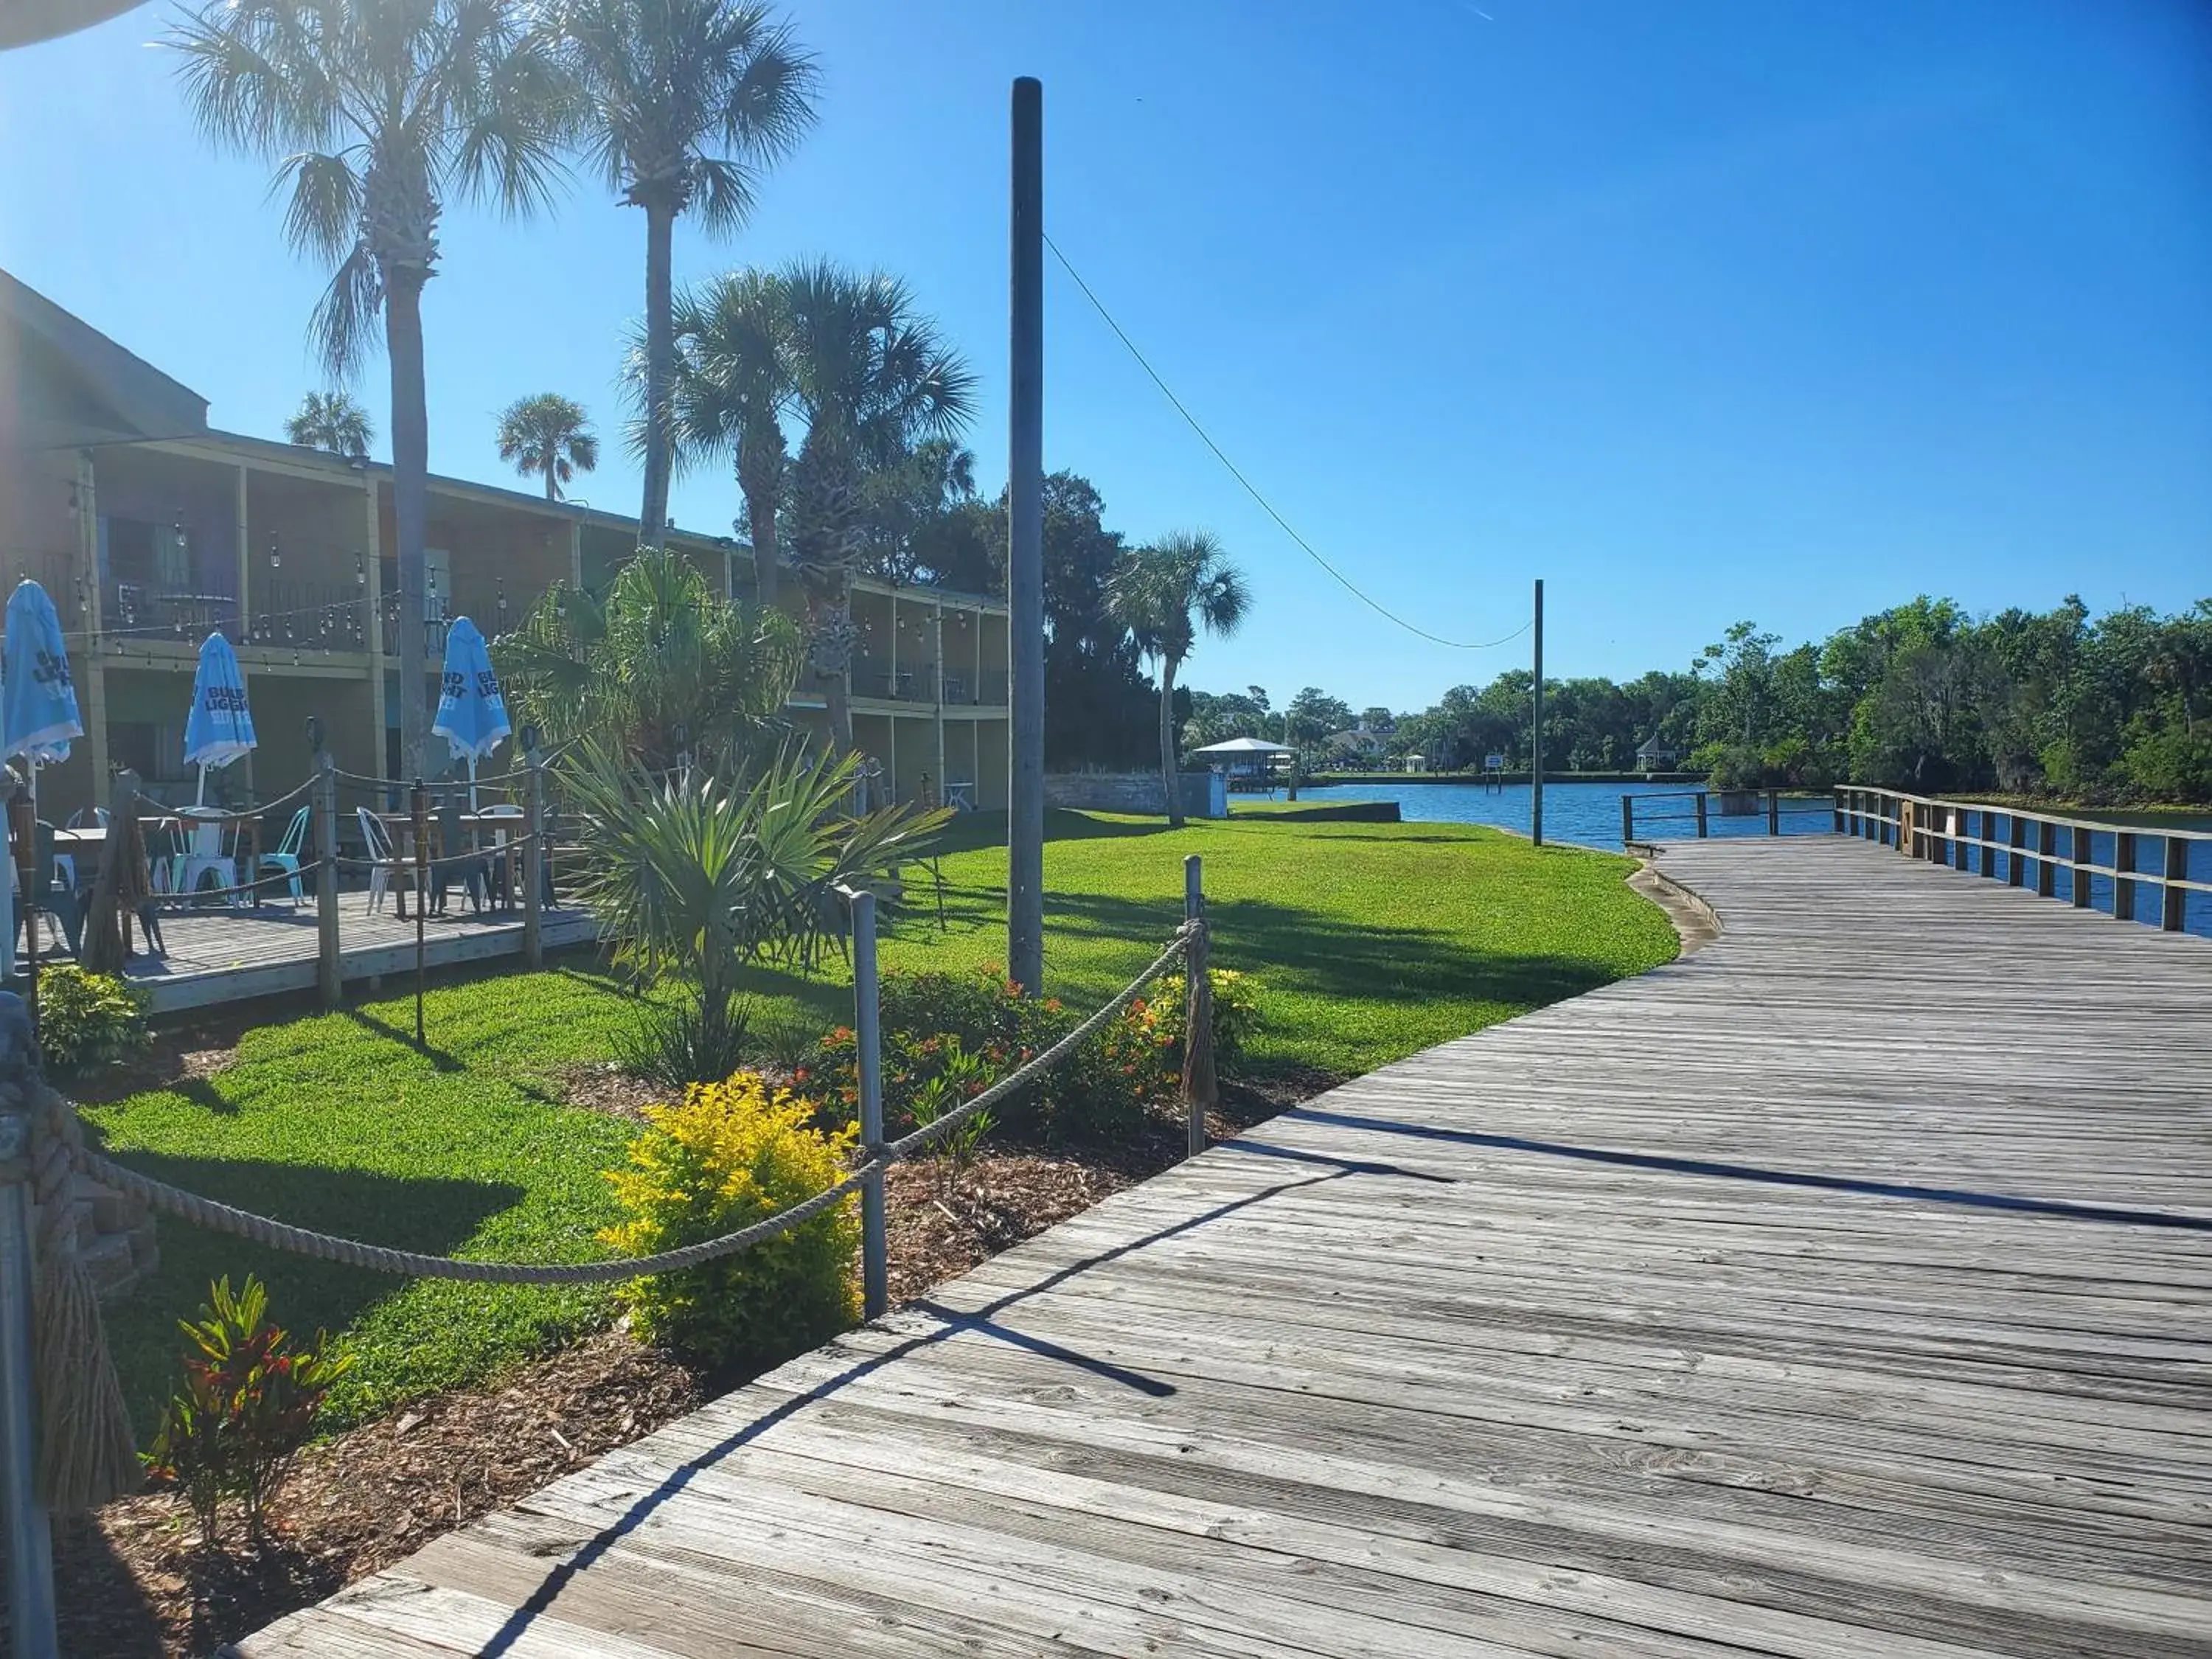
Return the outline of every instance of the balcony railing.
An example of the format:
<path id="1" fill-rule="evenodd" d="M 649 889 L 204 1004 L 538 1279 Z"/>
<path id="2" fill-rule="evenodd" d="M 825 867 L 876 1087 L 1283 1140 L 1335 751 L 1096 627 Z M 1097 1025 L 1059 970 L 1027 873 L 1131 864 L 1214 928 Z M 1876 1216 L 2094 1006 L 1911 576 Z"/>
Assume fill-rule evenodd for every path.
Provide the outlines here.
<path id="1" fill-rule="evenodd" d="M 936 666 L 933 664 L 902 665 L 896 673 L 884 666 L 865 659 L 858 659 L 853 668 L 853 692 L 856 696 L 927 704 L 934 703 L 937 693 Z"/>
<path id="2" fill-rule="evenodd" d="M 1004 671 L 986 671 L 978 677 L 962 676 L 948 672 L 945 678 L 944 701 L 949 705 L 992 707 L 1003 707 L 1008 704 L 1008 676 Z"/>
<path id="3" fill-rule="evenodd" d="M 227 585 L 211 581 L 183 585 L 112 578 L 103 586 L 102 621 L 106 632 L 147 640 L 168 637 L 196 644 L 219 629 L 234 639 L 240 633 L 240 609 L 235 592 Z"/>
<path id="4" fill-rule="evenodd" d="M 272 580 L 257 585 L 254 606 L 247 619 L 247 642 L 276 648 L 319 652 L 362 652 L 368 650 L 368 611 L 366 588 L 359 582 Z"/>

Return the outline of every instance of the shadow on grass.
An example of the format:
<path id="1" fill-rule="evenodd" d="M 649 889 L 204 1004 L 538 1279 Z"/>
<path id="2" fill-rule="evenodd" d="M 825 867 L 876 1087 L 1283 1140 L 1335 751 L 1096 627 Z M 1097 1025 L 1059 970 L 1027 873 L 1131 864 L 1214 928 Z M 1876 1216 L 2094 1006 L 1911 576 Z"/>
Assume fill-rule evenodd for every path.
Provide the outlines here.
<path id="1" fill-rule="evenodd" d="M 1051 809 L 1045 813 L 1045 838 L 1048 842 L 1125 838 L 1169 833 L 1165 821 L 1109 819 L 1070 810 Z M 945 854 L 1005 847 L 1007 842 L 1006 814 L 1003 811 L 980 811 L 958 815 L 939 835 L 935 851 Z"/>
<path id="2" fill-rule="evenodd" d="M 228 1275 L 235 1285 L 251 1273 L 268 1286 L 271 1316 L 303 1341 L 319 1329 L 337 1331 L 412 1280 L 314 1260 L 166 1218 L 160 1223 L 160 1263 L 150 1278 L 106 1307 L 106 1329 L 125 1394 L 143 1442 L 179 1376 L 178 1321 L 196 1316 L 214 1279 Z M 434 1177 L 395 1177 L 362 1170 L 303 1164 L 178 1157 L 135 1151 L 109 1155 L 153 1179 L 225 1204 L 301 1226 L 403 1249 L 445 1255 L 468 1241 L 489 1218 L 524 1199 L 525 1188 L 509 1183 Z"/>
<path id="3" fill-rule="evenodd" d="M 425 1055 L 437 1073 L 452 1074 L 465 1071 L 466 1065 L 450 1052 L 428 1041 L 418 1046 L 413 1034 L 411 1012 L 406 1026 L 391 1023 L 358 1006 L 347 1006 L 342 1010 L 346 1018 L 369 1031 Z"/>
<path id="4" fill-rule="evenodd" d="M 1612 982 L 1620 975 L 1601 962 L 1554 954 L 1501 952 L 1469 945 L 1449 931 L 1387 925 L 1370 920 L 1352 921 L 1316 910 L 1258 899 L 1237 899 L 1209 907 L 1214 956 L 1221 964 L 1264 963 L 1276 985 L 1352 1001 L 1416 1002 L 1438 997 L 1534 1006 L 1560 1000 Z M 1139 941 L 1164 940 L 1181 920 L 1178 905 L 1055 890 L 1047 895 L 1048 915 L 1064 927 Z"/>

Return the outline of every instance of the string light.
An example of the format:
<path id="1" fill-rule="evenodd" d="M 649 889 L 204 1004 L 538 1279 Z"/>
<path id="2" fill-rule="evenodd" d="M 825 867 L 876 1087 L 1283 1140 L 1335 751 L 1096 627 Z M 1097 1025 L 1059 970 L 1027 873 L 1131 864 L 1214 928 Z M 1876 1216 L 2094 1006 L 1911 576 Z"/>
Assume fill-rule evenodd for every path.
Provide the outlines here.
<path id="1" fill-rule="evenodd" d="M 272 533 L 270 538 L 269 548 L 269 564 L 272 570 L 281 568 L 282 562 L 277 536 Z"/>

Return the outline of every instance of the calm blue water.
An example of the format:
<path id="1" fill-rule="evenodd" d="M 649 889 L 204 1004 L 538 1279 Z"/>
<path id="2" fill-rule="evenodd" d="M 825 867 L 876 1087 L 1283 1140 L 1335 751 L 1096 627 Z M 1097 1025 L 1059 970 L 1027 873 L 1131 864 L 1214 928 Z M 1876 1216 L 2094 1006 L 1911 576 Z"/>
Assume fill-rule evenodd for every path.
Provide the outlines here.
<path id="1" fill-rule="evenodd" d="M 1694 790 L 1661 791 L 1614 784 L 1547 782 L 1544 791 L 1546 840 L 1612 848 L 1620 844 L 1622 793 L 1636 793 L 1637 839 L 1663 840 L 1694 836 Z M 1299 800 L 1384 800 L 1399 802 L 1406 821 L 1466 823 L 1495 826 L 1525 835 L 1530 831 L 1530 789 L 1523 784 L 1488 790 L 1478 785 L 1407 783 L 1302 787 Z M 1785 833 L 1826 832 L 1832 825 L 1831 797 L 1784 797 L 1782 827 Z M 1711 835 L 1766 834 L 1765 808 L 1750 817 L 1723 817 L 1715 805 L 1707 819 Z M 1230 798 L 1232 815 L 1239 797 Z"/>
<path id="2" fill-rule="evenodd" d="M 1621 785 L 1547 782 L 1544 792 L 1547 840 L 1609 848 L 1620 845 L 1620 796 L 1635 793 L 1637 839 L 1662 842 L 1694 837 L 1694 789 L 1650 791 Z M 1531 793 L 1525 784 L 1487 791 L 1478 785 L 1406 783 L 1326 786 L 1300 789 L 1300 799 L 1398 801 L 1406 821 L 1480 823 L 1528 834 Z M 2212 816 L 2181 817 L 2081 812 L 2069 815 L 2139 827 L 2136 864 L 2145 878 L 2135 887 L 2135 917 L 2154 927 L 2160 922 L 2162 896 L 2156 878 L 2164 870 L 2166 840 L 2160 829 L 2212 830 Z M 1781 827 L 1784 834 L 1832 833 L 1831 796 L 1784 796 Z M 1708 830 L 1712 836 L 1766 834 L 1764 806 L 1749 817 L 1726 817 L 1710 811 Z M 2185 911 L 2185 931 L 2212 937 L 2212 894 L 2191 892 Z M 2074 884 L 2067 836 L 2059 833 L 2055 902 L 2071 902 Z M 2186 878 L 2212 883 L 2212 841 L 2191 842 Z M 2091 908 L 2109 916 L 2112 902 L 2111 877 L 2089 877 Z M 2114 833 L 2092 831 L 2091 861 L 2108 865 L 2114 861 Z M 1990 840 L 2009 841 L 2012 816 L 1992 808 Z M 2010 880 L 2010 851 L 2000 848 L 1994 855 L 1995 881 Z M 2032 890 L 2036 881 L 2036 861 L 2022 859 L 2022 882 Z M 1969 848 L 1969 864 L 1976 879 L 1982 878 L 1981 849 Z M 1984 833 L 1970 820 L 1969 834 Z"/>

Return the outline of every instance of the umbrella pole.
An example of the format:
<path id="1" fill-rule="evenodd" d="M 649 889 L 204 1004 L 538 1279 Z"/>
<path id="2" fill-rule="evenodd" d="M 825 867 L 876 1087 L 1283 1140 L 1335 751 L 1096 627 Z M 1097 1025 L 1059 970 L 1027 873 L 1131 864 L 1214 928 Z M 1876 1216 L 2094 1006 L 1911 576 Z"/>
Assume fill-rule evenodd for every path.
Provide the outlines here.
<path id="1" fill-rule="evenodd" d="M 410 808 L 416 863 L 416 964 L 415 1037 L 418 1049 L 425 1045 L 423 1005 L 424 984 L 424 932 L 430 879 L 427 800 L 422 779 L 416 778 L 411 790 Z"/>
<path id="2" fill-rule="evenodd" d="M 470 787 L 469 791 L 469 802 L 470 811 L 472 815 L 477 811 L 478 800 L 477 780 L 479 757 L 472 751 L 467 757 L 467 767 Z"/>
<path id="3" fill-rule="evenodd" d="M 40 896 L 33 890 L 38 876 L 36 860 L 36 831 L 38 821 L 37 787 L 38 763 L 27 752 L 24 758 L 28 776 L 30 855 L 27 877 L 23 880 L 28 1002 L 33 1036 L 39 1029 L 39 943 Z M 18 869 L 24 867 L 19 860 Z"/>
<path id="4" fill-rule="evenodd" d="M 201 763 L 198 768 L 198 779 L 196 805 L 205 805 L 205 792 L 208 768 L 204 763 Z"/>

